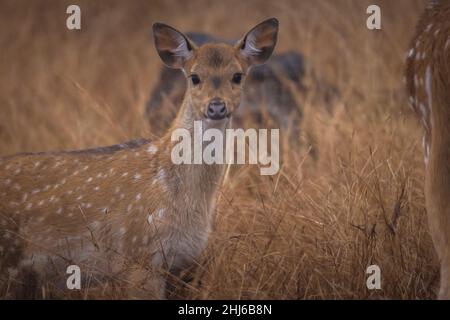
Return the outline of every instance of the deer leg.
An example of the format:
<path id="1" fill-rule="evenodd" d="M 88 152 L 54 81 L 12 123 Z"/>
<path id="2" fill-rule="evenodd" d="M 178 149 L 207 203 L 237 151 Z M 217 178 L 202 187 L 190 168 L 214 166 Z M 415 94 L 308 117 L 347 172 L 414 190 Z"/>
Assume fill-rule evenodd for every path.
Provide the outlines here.
<path id="1" fill-rule="evenodd" d="M 441 300 L 449 300 L 450 298 L 450 259 L 448 254 L 448 250 L 447 250 L 445 259 L 441 261 L 441 271 L 440 288 L 438 298 Z"/>
<path id="2" fill-rule="evenodd" d="M 448 190 L 444 186 L 445 175 L 430 174 L 433 172 L 433 163 L 430 161 L 430 166 L 427 171 L 426 184 L 426 204 L 430 231 L 440 264 L 440 288 L 438 296 L 439 299 L 450 299 L 450 216 L 450 207 L 447 195 Z"/>

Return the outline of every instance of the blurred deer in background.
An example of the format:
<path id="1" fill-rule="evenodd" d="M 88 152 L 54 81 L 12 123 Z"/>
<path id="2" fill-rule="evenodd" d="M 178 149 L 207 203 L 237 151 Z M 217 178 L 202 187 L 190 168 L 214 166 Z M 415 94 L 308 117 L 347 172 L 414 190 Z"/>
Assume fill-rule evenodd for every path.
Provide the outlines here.
<path id="1" fill-rule="evenodd" d="M 166 274 L 178 276 L 180 272 L 190 266 L 206 245 L 211 229 L 216 199 L 224 174 L 225 164 L 176 165 L 171 162 L 171 149 L 176 142 L 171 140 L 171 133 L 177 129 L 184 129 L 193 135 L 194 121 L 202 121 L 203 129 L 215 128 L 223 131 L 230 126 L 230 118 L 240 104 L 243 84 L 251 66 L 266 62 L 271 55 L 277 41 L 278 21 L 272 18 L 257 25 L 234 45 L 222 43 L 208 43 L 198 46 L 186 36 L 169 26 L 157 22 L 153 27 L 155 46 L 163 62 L 170 67 L 182 70 L 187 79 L 187 90 L 176 118 L 170 128 L 159 141 L 153 142 L 144 139 L 114 146 L 88 150 L 15 155 L 0 159 L 0 279 L 1 297 L 45 297 L 46 288 L 65 289 L 67 267 L 74 264 L 80 267 L 86 280 L 97 282 L 104 280 L 125 280 L 128 297 L 165 298 Z"/>
<path id="2" fill-rule="evenodd" d="M 431 235 L 440 261 L 441 273 L 439 299 L 450 299 L 450 5 L 449 1 L 432 1 L 426 9 L 418 24 L 416 32 L 407 55 L 406 81 L 411 105 L 421 120 L 424 130 L 423 141 L 426 171 L 425 184 L 425 196 Z"/>

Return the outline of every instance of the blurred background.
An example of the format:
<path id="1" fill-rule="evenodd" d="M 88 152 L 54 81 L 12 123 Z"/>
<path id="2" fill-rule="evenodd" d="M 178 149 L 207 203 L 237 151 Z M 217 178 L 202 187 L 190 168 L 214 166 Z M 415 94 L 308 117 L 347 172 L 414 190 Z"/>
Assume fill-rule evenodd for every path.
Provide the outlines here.
<path id="1" fill-rule="evenodd" d="M 161 83 L 161 63 L 153 46 L 150 26 L 157 21 L 171 25 L 184 32 L 201 31 L 226 39 L 239 39 L 255 24 L 268 17 L 277 17 L 280 22 L 279 40 L 275 54 L 294 52 L 301 55 L 302 66 L 297 85 L 283 73 L 277 74 L 285 92 L 292 96 L 297 114 L 281 133 L 283 141 L 282 167 L 278 176 L 262 177 L 254 166 L 236 166 L 221 192 L 214 232 L 206 251 L 191 274 L 192 281 L 177 283 L 177 297 L 189 299 L 205 298 L 244 299 L 428 299 L 434 297 L 438 280 L 438 266 L 427 227 L 423 193 L 423 163 L 420 125 L 408 107 L 402 80 L 404 58 L 418 18 L 427 3 L 423 0 L 372 1 L 358 0 L 286 0 L 208 1 L 204 0 L 128 1 L 12 1 L 0 0 L 0 156 L 21 152 L 86 148 L 117 143 L 139 137 L 157 138 L 162 132 L 151 124 L 169 120 L 173 111 L 165 104 L 174 105 L 170 97 L 162 99 L 157 113 L 146 111 L 151 96 Z M 382 30 L 372 31 L 366 28 L 366 8 L 371 4 L 380 5 L 382 12 Z M 380 265 L 382 275 L 382 290 L 371 291 L 366 288 L 366 267 L 372 264 Z M 66 9 L 71 3 L 81 6 L 81 31 L 71 31 L 66 28 Z M 274 120 L 263 111 L 258 119 L 242 115 L 242 126 L 262 126 Z M 286 115 L 281 107 L 275 114 L 275 124 L 282 126 Z M 85 292 L 84 297 L 96 298 L 95 294 Z"/>

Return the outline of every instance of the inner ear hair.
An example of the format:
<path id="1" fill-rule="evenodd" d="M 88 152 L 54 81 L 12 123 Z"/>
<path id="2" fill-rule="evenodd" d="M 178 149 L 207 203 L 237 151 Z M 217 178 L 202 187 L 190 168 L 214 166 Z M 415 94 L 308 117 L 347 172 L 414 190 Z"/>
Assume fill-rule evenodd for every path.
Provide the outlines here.
<path id="1" fill-rule="evenodd" d="M 186 36 L 184 34 L 172 27 L 162 23 L 155 23 L 153 26 L 154 44 L 161 59 L 168 67 L 175 68 L 183 68 L 185 64 L 193 55 L 196 48 L 195 44 Z"/>
<path id="2" fill-rule="evenodd" d="M 273 52 L 277 41 L 279 21 L 275 18 L 270 18 L 258 24 L 249 31 L 242 40 L 238 42 L 237 46 L 240 51 L 240 54 L 248 61 L 250 65 L 255 65 L 264 63 L 269 59 Z"/>

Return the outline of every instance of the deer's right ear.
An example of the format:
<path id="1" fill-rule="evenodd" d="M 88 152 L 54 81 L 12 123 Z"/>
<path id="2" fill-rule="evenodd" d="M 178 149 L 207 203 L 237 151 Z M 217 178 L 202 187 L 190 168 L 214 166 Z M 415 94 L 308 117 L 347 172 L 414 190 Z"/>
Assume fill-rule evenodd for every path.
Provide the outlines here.
<path id="1" fill-rule="evenodd" d="M 169 67 L 174 68 L 183 68 L 187 60 L 188 60 L 194 55 L 195 46 L 193 42 L 189 40 L 186 36 L 177 30 L 167 25 L 160 23 L 155 23 L 153 26 L 154 43 L 158 53 L 163 62 Z"/>
<path id="2" fill-rule="evenodd" d="M 258 65 L 266 62 L 273 53 L 277 40 L 279 21 L 275 18 L 270 18 L 258 24 L 246 34 L 244 38 L 237 43 L 237 47 L 242 57 L 251 65 Z"/>

